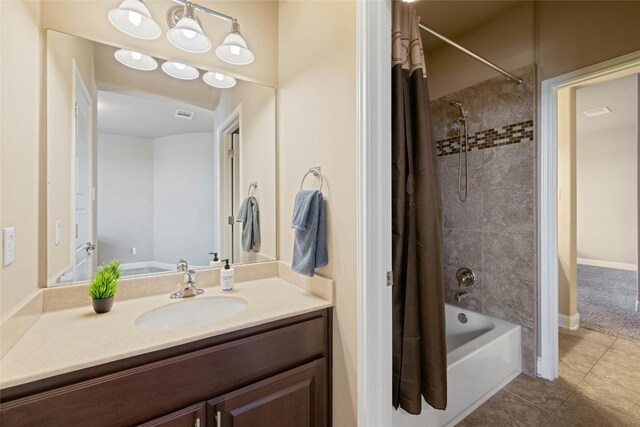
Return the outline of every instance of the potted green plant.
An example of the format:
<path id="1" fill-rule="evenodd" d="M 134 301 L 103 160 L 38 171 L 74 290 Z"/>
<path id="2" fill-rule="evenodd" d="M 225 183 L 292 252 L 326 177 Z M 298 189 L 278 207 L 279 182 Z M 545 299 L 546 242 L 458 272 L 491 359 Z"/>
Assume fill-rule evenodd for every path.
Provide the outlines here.
<path id="1" fill-rule="evenodd" d="M 97 313 L 105 313 L 110 311 L 113 305 L 114 295 L 117 289 L 117 282 L 121 274 L 120 265 L 117 260 L 113 260 L 108 264 L 104 265 L 95 275 L 89 287 L 89 294 L 92 298 L 94 311 Z"/>

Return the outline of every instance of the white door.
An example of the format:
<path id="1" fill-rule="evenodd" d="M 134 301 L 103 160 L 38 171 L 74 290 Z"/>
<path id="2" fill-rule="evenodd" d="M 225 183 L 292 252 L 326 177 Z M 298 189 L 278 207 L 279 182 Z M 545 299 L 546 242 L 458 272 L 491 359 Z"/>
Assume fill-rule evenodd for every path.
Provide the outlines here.
<path id="1" fill-rule="evenodd" d="M 93 241 L 91 209 L 91 162 L 89 149 L 91 136 L 90 122 L 91 100 L 79 74 L 76 74 L 75 135 L 75 189 L 74 200 L 75 210 L 74 214 L 75 218 L 74 271 L 74 281 L 81 281 L 89 279 L 93 273 L 93 264 L 92 254 L 95 249 Z"/>
<path id="2" fill-rule="evenodd" d="M 232 199 L 231 204 L 233 207 L 233 217 L 236 218 L 242 201 L 240 187 L 239 142 L 240 138 L 239 129 L 236 132 L 232 134 L 232 150 L 233 154 L 231 164 L 231 175 L 230 179 L 232 183 Z M 234 220 L 232 228 L 232 252 L 233 254 L 231 262 L 242 262 L 242 248 L 241 244 L 242 236 L 242 223 L 238 222 Z"/>

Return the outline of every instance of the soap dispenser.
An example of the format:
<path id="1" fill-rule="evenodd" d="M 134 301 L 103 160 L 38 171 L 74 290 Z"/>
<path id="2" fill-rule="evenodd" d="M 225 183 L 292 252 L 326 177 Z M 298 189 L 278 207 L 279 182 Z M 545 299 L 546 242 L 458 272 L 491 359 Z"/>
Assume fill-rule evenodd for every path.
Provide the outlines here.
<path id="1" fill-rule="evenodd" d="M 219 260 L 217 252 L 212 252 L 208 254 L 211 255 L 213 255 L 213 257 L 209 264 L 210 267 L 220 267 L 224 265 L 224 263 L 223 262 Z"/>
<path id="2" fill-rule="evenodd" d="M 224 268 L 220 270 L 220 284 L 222 292 L 234 292 L 234 269 L 230 267 L 228 258 L 221 261 L 225 263 Z"/>

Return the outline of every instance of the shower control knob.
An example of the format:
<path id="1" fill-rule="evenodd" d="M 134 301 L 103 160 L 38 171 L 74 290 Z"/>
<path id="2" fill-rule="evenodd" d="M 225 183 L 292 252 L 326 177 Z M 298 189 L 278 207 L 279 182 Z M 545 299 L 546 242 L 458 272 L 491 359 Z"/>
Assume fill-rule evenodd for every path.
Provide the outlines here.
<path id="1" fill-rule="evenodd" d="M 456 278 L 458 282 L 459 287 L 463 288 L 467 288 L 475 286 L 476 277 L 472 270 L 466 267 L 462 267 L 457 270 L 456 274 Z"/>

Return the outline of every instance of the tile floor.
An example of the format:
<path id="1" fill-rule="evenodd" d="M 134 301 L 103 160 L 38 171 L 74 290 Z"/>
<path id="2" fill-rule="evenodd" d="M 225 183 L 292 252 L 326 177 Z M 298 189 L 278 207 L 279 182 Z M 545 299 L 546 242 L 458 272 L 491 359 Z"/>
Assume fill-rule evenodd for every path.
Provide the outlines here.
<path id="1" fill-rule="evenodd" d="M 578 426 L 591 427 L 608 426 L 615 427 L 640 426 L 640 343 L 581 328 L 575 331 L 562 330 L 559 336 L 560 355 L 559 378 L 552 382 L 523 375 L 515 379 L 461 422 L 458 427 L 497 426 L 540 426 L 551 427 Z"/>

